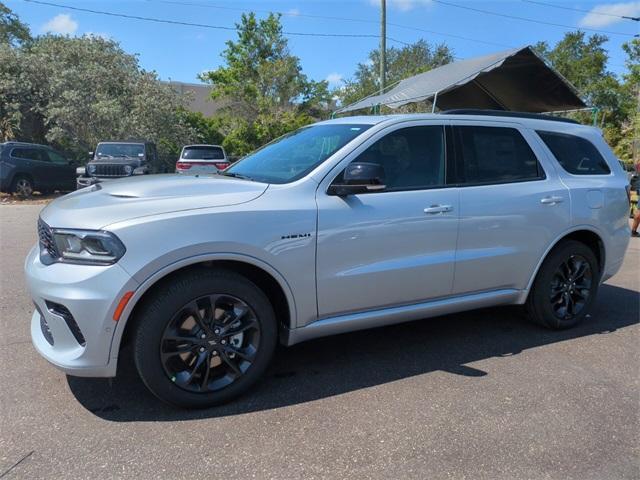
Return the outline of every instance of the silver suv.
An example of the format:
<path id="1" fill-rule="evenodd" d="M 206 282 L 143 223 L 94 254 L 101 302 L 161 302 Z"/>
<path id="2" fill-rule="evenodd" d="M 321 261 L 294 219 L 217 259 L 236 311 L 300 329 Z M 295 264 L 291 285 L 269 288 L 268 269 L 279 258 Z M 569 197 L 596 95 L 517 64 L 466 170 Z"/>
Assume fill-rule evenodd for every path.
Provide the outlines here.
<path id="1" fill-rule="evenodd" d="M 627 177 L 598 129 L 542 116 L 440 114 L 352 117 L 317 123 L 279 138 L 216 176 L 154 175 L 97 184 L 54 201 L 42 211 L 38 224 L 39 242 L 26 259 L 26 274 L 36 308 L 31 321 L 32 342 L 44 358 L 71 375 L 113 377 L 122 345 L 131 344 L 136 368 L 147 387 L 160 399 L 184 407 L 207 407 L 232 399 L 252 385 L 266 369 L 278 341 L 286 346 L 323 336 L 495 305 L 525 305 L 531 320 L 556 330 L 571 327 L 584 319 L 591 310 L 600 284 L 619 270 L 629 240 Z"/>

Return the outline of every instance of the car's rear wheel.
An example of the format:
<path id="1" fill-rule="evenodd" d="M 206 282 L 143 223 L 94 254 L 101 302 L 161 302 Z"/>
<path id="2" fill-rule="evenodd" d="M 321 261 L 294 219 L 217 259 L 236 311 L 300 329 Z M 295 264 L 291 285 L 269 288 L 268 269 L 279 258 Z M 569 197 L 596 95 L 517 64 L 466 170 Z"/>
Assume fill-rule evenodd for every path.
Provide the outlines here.
<path id="1" fill-rule="evenodd" d="M 571 327 L 582 321 L 590 312 L 599 286 L 600 276 L 598 261 L 593 251 L 586 245 L 578 241 L 568 240 L 555 247 L 545 260 L 539 271 L 528 298 L 526 306 L 529 317 L 535 322 L 544 326 L 555 329 L 562 329 Z"/>
<path id="2" fill-rule="evenodd" d="M 33 194 L 34 188 L 33 181 L 29 177 L 25 176 L 19 176 L 14 179 L 12 187 L 12 192 L 22 198 L 29 198 Z"/>
<path id="3" fill-rule="evenodd" d="M 138 371 L 145 385 L 159 398 L 169 403 L 186 408 L 205 408 L 226 402 L 241 394 L 257 381 L 268 365 L 274 350 L 277 338 L 277 326 L 272 306 L 263 292 L 245 277 L 230 271 L 198 269 L 179 276 L 158 288 L 146 302 L 135 320 L 134 357 Z"/>

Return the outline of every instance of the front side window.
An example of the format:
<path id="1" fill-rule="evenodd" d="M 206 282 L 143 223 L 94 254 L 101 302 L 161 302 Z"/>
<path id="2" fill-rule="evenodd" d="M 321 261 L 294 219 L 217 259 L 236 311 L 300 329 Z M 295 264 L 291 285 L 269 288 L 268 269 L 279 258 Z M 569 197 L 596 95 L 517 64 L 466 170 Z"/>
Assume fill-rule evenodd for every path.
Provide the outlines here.
<path id="1" fill-rule="evenodd" d="M 466 185 L 505 183 L 540 179 L 545 177 L 534 153 L 518 130 L 513 128 L 476 126 L 454 126 L 456 139 L 458 160 L 456 166 L 457 183 Z"/>
<path id="2" fill-rule="evenodd" d="M 555 132 L 537 131 L 538 134 L 558 161 L 564 170 L 575 175 L 603 175 L 610 174 L 610 170 L 606 162 L 595 146 L 585 139 L 577 136 Z"/>
<path id="3" fill-rule="evenodd" d="M 372 163 L 380 165 L 384 172 L 385 191 L 396 191 L 432 188 L 444 185 L 445 173 L 445 151 L 444 128 L 440 126 L 417 126 L 397 130 L 381 138 L 370 146 L 353 161 L 360 163 Z M 340 182 L 339 178 L 335 181 Z"/>
<path id="4" fill-rule="evenodd" d="M 282 184 L 291 182 L 301 178 L 318 166 L 339 149 L 371 127 L 371 125 L 353 124 L 325 124 L 304 127 L 279 138 L 250 154 L 225 171 L 223 175 L 243 177 L 266 183 Z"/>
<path id="5" fill-rule="evenodd" d="M 52 151 L 48 151 L 47 153 L 50 159 L 53 163 L 59 164 L 68 165 L 68 161 L 61 155 L 57 153 Z"/>

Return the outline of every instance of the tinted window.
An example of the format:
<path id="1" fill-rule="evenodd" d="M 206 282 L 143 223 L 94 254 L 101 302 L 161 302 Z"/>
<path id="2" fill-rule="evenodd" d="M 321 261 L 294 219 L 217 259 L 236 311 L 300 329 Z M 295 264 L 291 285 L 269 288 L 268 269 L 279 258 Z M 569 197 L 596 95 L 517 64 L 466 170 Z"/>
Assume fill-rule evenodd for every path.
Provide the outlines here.
<path id="1" fill-rule="evenodd" d="M 302 128 L 281 137 L 245 157 L 222 174 L 231 176 L 235 175 L 247 177 L 257 181 L 281 184 L 290 182 L 301 178 L 323 162 L 339 149 L 372 126 L 370 125 L 348 124 L 323 124 Z"/>
<path id="2" fill-rule="evenodd" d="M 121 144 L 98 144 L 96 151 L 96 158 L 137 158 L 140 156 L 144 156 L 145 150 L 144 144 L 130 144 L 125 143 Z"/>
<path id="3" fill-rule="evenodd" d="M 45 161 L 49 161 L 49 159 L 44 152 L 38 149 L 32 148 L 14 148 L 10 154 L 15 158 L 20 158 L 32 160 Z"/>
<path id="4" fill-rule="evenodd" d="M 444 130 L 443 126 L 421 126 L 401 129 L 393 132 L 378 140 L 364 151 L 355 161 L 359 162 L 376 163 L 383 167 L 385 175 L 386 190 L 406 190 L 443 186 L 445 175 L 445 153 Z"/>
<path id="5" fill-rule="evenodd" d="M 464 184 L 478 184 L 505 183 L 537 179 L 545 177 L 533 152 L 518 130 L 512 128 L 469 126 L 459 126 L 454 128 L 456 132 L 458 157 L 457 170 L 458 182 Z"/>
<path id="6" fill-rule="evenodd" d="M 567 172 L 577 175 L 592 175 L 609 174 L 610 170 L 606 162 L 593 144 L 587 140 L 577 136 L 552 132 L 537 131 L 538 134 L 553 154 L 560 164 Z"/>
<path id="7" fill-rule="evenodd" d="M 53 163 L 60 164 L 68 165 L 68 161 L 61 155 L 57 153 L 52 151 L 47 151 L 48 156 Z"/>
<path id="8" fill-rule="evenodd" d="M 216 160 L 220 160 L 225 158 L 223 150 L 219 147 L 201 146 L 193 146 L 191 147 L 184 147 L 182 154 L 182 159 L 193 159 Z"/>

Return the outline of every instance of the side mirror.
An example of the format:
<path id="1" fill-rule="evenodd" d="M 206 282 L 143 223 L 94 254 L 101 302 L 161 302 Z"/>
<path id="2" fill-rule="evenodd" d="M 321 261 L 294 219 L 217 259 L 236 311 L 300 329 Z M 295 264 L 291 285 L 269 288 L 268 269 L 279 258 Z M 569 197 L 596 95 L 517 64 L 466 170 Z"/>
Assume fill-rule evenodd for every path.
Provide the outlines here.
<path id="1" fill-rule="evenodd" d="M 384 168 L 378 164 L 363 162 L 353 162 L 345 169 L 341 183 L 334 183 L 330 186 L 327 193 L 331 195 L 343 196 L 384 190 L 386 188 Z"/>
<path id="2" fill-rule="evenodd" d="M 91 151 L 87 153 L 89 154 L 88 155 L 90 159 L 93 159 L 94 153 L 95 152 Z"/>

